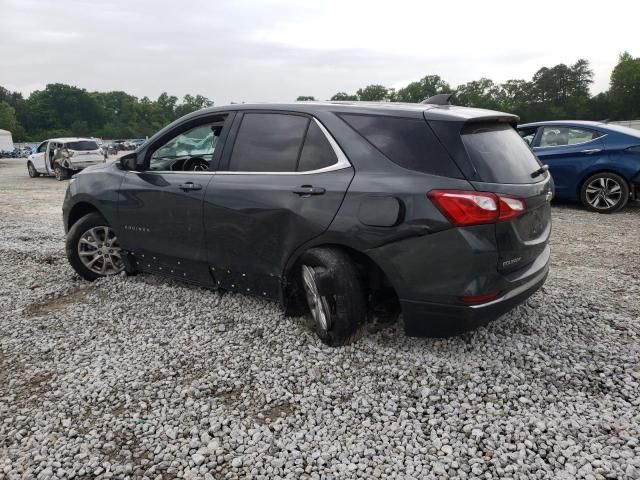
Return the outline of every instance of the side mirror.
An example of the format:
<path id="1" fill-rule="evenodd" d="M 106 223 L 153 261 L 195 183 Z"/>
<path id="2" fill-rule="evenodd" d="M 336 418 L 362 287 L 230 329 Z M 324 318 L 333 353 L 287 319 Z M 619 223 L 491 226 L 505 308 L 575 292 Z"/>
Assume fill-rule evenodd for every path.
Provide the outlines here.
<path id="1" fill-rule="evenodd" d="M 134 153 L 128 154 L 123 156 L 119 159 L 120 165 L 123 169 L 129 171 L 133 171 L 138 170 L 139 165 L 137 159 L 137 155 Z"/>

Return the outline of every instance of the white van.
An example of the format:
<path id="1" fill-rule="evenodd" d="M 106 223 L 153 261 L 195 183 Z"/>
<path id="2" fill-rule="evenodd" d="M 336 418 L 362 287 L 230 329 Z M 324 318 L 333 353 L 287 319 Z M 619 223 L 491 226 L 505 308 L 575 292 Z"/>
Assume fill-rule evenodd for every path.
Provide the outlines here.
<path id="1" fill-rule="evenodd" d="M 33 178 L 43 175 L 54 176 L 59 180 L 67 179 L 73 174 L 89 166 L 105 162 L 106 158 L 95 139 L 85 138 L 58 138 L 47 140 L 41 143 L 33 154 L 28 157 L 27 165 L 29 176 Z"/>

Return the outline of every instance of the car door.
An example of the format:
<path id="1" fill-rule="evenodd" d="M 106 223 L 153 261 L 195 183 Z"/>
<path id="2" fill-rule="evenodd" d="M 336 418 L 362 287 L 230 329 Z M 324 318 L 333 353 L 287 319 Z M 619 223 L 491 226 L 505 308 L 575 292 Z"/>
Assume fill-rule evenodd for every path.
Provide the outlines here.
<path id="1" fill-rule="evenodd" d="M 133 259 L 138 269 L 162 274 L 205 285 L 212 285 L 212 280 L 208 270 L 205 248 L 202 215 L 202 204 L 206 187 L 213 177 L 219 156 L 217 145 L 227 123 L 228 114 L 217 114 L 199 118 L 186 124 L 180 124 L 156 140 L 138 154 L 144 158 L 142 171 L 128 171 L 119 190 L 118 210 L 119 236 L 123 249 L 134 252 Z"/>
<path id="2" fill-rule="evenodd" d="M 533 149 L 543 164 L 547 165 L 555 183 L 556 195 L 562 198 L 573 198 L 577 195 L 578 183 L 582 177 L 581 173 L 591 165 L 606 158 L 606 153 L 600 132 L 588 128 L 568 126 L 558 126 L 554 125 L 541 127 L 541 131 L 537 135 Z"/>
<path id="3" fill-rule="evenodd" d="M 48 142 L 46 141 L 40 144 L 37 148 L 35 152 L 29 157 L 34 166 L 36 170 L 40 173 L 45 174 L 49 172 L 48 168 L 46 167 L 45 156 Z"/>
<path id="4" fill-rule="evenodd" d="M 284 112 L 248 111 L 237 115 L 223 154 L 220 170 L 207 188 L 204 203 L 204 219 L 208 258 L 216 282 L 220 287 L 276 298 L 280 291 L 282 273 L 289 257 L 296 248 L 324 232 L 330 224 L 338 210 L 354 174 L 353 169 L 333 138 L 318 120 L 310 116 Z"/>

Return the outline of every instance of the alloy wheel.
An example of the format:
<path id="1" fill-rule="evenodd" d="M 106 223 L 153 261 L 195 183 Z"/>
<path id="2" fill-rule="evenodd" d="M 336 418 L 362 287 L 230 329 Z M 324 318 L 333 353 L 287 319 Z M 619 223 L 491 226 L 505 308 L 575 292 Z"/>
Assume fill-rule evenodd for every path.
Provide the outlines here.
<path id="1" fill-rule="evenodd" d="M 331 312 L 327 297 L 322 296 L 319 294 L 315 279 L 315 272 L 314 268 L 303 264 L 302 269 L 303 284 L 308 304 L 313 317 L 318 326 L 325 332 L 329 330 L 331 326 Z"/>
<path id="2" fill-rule="evenodd" d="M 607 210 L 616 206 L 620 201 L 622 197 L 622 186 L 614 179 L 606 177 L 598 177 L 590 182 L 587 186 L 586 191 L 586 201 L 594 208 L 600 210 Z"/>
<path id="3" fill-rule="evenodd" d="M 83 233 L 78 242 L 77 247 L 77 252 L 82 263 L 86 268 L 95 273 L 105 276 L 117 274 L 123 271 L 125 267 L 121 257 L 122 253 L 116 236 L 112 229 L 107 226 L 97 226 L 89 229 Z"/>

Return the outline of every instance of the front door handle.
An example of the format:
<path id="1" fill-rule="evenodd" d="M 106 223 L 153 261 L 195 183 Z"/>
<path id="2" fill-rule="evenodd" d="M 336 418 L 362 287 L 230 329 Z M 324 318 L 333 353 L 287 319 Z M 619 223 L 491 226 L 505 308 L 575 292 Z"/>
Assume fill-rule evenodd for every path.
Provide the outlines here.
<path id="1" fill-rule="evenodd" d="M 180 184 L 178 187 L 184 191 L 195 191 L 200 190 L 202 189 L 202 185 L 196 183 L 190 182 L 185 182 L 187 183 Z"/>
<path id="2" fill-rule="evenodd" d="M 310 185 L 304 185 L 300 187 L 293 190 L 293 193 L 301 196 L 322 195 L 327 191 L 321 187 L 314 187 Z"/>
<path id="3" fill-rule="evenodd" d="M 590 154 L 592 154 L 600 152 L 602 150 L 599 148 L 595 148 L 593 149 L 586 149 L 581 151 L 581 153 Z"/>

